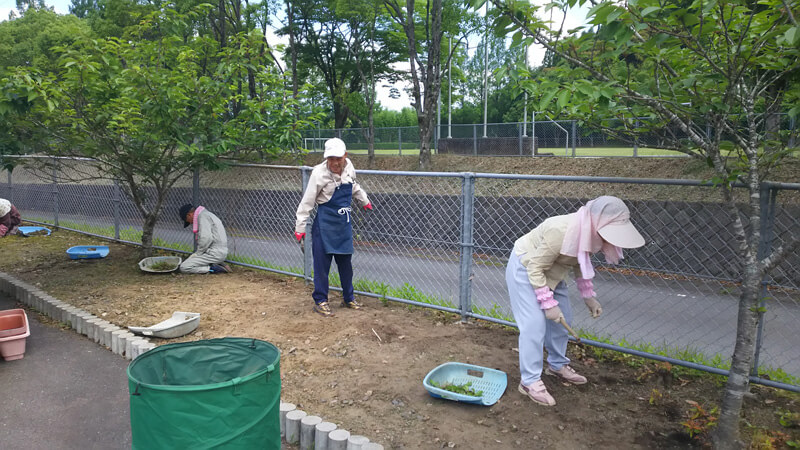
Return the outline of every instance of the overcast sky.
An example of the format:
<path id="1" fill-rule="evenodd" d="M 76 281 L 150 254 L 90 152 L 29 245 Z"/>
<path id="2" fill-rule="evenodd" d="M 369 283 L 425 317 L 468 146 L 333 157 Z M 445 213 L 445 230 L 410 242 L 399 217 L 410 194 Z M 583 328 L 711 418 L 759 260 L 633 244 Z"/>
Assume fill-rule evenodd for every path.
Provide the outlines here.
<path id="1" fill-rule="evenodd" d="M 398 84 L 401 93 L 401 97 L 397 99 L 392 99 L 388 97 L 389 89 L 381 86 L 386 83 L 379 83 L 378 88 L 378 100 L 384 107 L 394 110 L 399 110 L 410 105 L 410 100 L 402 86 Z M 568 14 L 565 25 L 565 29 L 570 29 L 579 26 L 585 22 L 585 18 L 588 8 L 580 8 Z M 7 20 L 10 12 L 16 10 L 16 0 L 0 0 L 0 21 Z M 56 12 L 60 14 L 67 14 L 72 0 L 45 0 L 46 4 L 53 7 Z M 544 55 L 543 49 L 532 47 L 529 53 L 529 59 L 532 65 L 539 65 Z M 270 43 L 288 43 L 287 39 L 277 37 L 269 31 L 267 36 Z M 478 44 L 477 37 L 475 42 L 470 42 L 470 46 L 473 47 Z M 533 0 L 537 3 L 544 3 L 544 0 Z M 560 19 L 553 16 L 554 22 Z M 443 112 L 447 109 L 443 104 Z M 409 67 L 406 63 L 404 67 Z"/>

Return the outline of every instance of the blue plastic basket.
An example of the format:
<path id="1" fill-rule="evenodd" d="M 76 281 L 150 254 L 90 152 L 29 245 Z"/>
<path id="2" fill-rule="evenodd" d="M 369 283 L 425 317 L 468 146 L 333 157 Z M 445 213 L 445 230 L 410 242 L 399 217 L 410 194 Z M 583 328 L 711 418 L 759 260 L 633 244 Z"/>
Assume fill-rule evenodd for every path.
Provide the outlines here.
<path id="1" fill-rule="evenodd" d="M 51 230 L 47 228 L 38 226 L 22 226 L 18 227 L 19 233 L 26 237 L 31 233 L 33 233 L 39 231 L 46 231 L 46 235 L 50 235 L 51 234 Z"/>
<path id="2" fill-rule="evenodd" d="M 86 259 L 105 258 L 109 253 L 109 246 L 86 245 L 84 246 L 76 246 L 69 248 L 66 252 L 71 259 Z"/>
<path id="3" fill-rule="evenodd" d="M 460 402 L 489 406 L 495 404 L 504 393 L 507 385 L 507 374 L 501 371 L 475 365 L 455 362 L 448 362 L 437 367 L 428 373 L 422 383 L 431 396 Z M 431 385 L 432 380 L 441 386 L 447 384 L 463 385 L 471 381 L 470 387 L 475 391 L 482 391 L 482 396 L 478 397 L 451 392 Z"/>

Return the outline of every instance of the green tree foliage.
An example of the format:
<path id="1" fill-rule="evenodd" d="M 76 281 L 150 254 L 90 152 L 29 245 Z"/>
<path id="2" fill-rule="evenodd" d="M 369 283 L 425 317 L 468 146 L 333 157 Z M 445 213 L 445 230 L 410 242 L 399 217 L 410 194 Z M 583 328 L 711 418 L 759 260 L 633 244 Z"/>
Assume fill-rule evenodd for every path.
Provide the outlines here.
<path id="1" fill-rule="evenodd" d="M 380 108 L 375 114 L 375 127 L 408 127 L 417 126 L 417 119 L 415 110 L 409 107 L 405 107 L 400 111 L 389 110 Z"/>
<path id="2" fill-rule="evenodd" d="M 144 220 L 142 241 L 146 254 L 152 249 L 153 229 L 168 192 L 175 182 L 197 168 L 219 167 L 219 157 L 256 148 L 274 154 L 296 145 L 300 138 L 299 130 L 309 123 L 294 121 L 292 96 L 284 91 L 285 80 L 265 67 L 271 63 L 268 56 L 257 52 L 262 39 L 256 33 L 239 35 L 231 41 L 237 44 L 221 48 L 213 38 L 186 34 L 186 29 L 200 15 L 207 12 L 202 7 L 185 14 L 169 10 L 151 14 L 140 26 L 137 41 L 122 41 L 115 38 L 81 41 L 75 46 L 64 50 L 56 76 L 21 68 L 2 80 L 3 94 L 0 98 L 0 117 L 26 108 L 28 121 L 44 132 L 33 137 L 52 154 L 90 157 L 97 161 L 99 174 L 119 181 L 135 204 Z M 256 75 L 256 96 L 252 98 L 239 92 L 237 80 L 249 67 Z M 241 105 L 237 115 L 229 107 L 233 102 Z"/>
<path id="3" fill-rule="evenodd" d="M 126 36 L 126 30 L 136 27 L 143 18 L 158 9 L 155 5 L 145 2 L 139 2 L 135 0 L 72 0 L 70 7 L 70 13 L 75 16 L 86 20 L 89 25 L 96 35 L 104 38 L 113 37 L 122 38 Z"/>
<path id="4" fill-rule="evenodd" d="M 493 76 L 494 71 L 499 68 L 513 67 L 521 62 L 523 51 L 518 48 L 507 48 L 504 37 L 490 34 L 479 42 L 472 56 L 467 58 L 460 68 L 464 75 L 457 77 L 458 82 L 454 84 L 454 89 L 459 95 L 459 107 L 454 113 L 454 123 L 482 123 L 484 119 L 484 79 L 488 79 L 488 86 L 489 96 L 487 108 L 487 122 L 492 123 L 515 122 L 522 120 L 522 104 L 524 97 L 523 93 L 519 86 L 517 78 L 506 76 L 507 71 L 501 71 L 500 76 Z M 484 60 L 486 53 L 485 41 L 489 42 L 488 73 L 484 74 Z"/>
<path id="5" fill-rule="evenodd" d="M 77 39 L 89 35 L 89 30 L 85 23 L 73 16 L 56 14 L 53 10 L 30 8 L 25 11 L 22 16 L 8 21 L 0 22 L 0 74 L 7 67 L 21 66 L 34 67 L 46 72 L 53 71 L 58 57 L 51 49 L 55 46 L 64 46 L 69 45 Z"/>
<path id="6" fill-rule="evenodd" d="M 293 19 L 291 31 L 288 25 L 280 32 L 288 36 L 293 30 L 297 55 L 297 73 L 300 80 L 319 75 L 326 87 L 332 110 L 334 128 L 344 128 L 350 119 L 355 118 L 356 122 L 367 121 L 363 87 L 371 82 L 364 79 L 371 66 L 375 79 L 388 77 L 395 72 L 390 65 L 398 59 L 401 49 L 399 40 L 390 33 L 388 24 L 389 18 L 382 6 L 372 1 L 344 2 L 336 0 L 300 0 L 292 2 Z"/>
<path id="7" fill-rule="evenodd" d="M 510 34 L 519 45 L 542 44 L 555 56 L 545 78 L 535 78 L 520 72 L 521 83 L 535 96 L 539 110 L 562 112 L 600 124 L 611 117 L 624 125 L 615 132 L 634 140 L 641 131 L 661 136 L 661 147 L 676 150 L 708 162 L 717 174 L 714 180 L 729 210 L 743 268 L 736 341 L 731 368 L 722 402 L 715 442 L 719 448 L 735 448 L 739 439 L 739 422 L 742 400 L 748 388 L 758 321 L 761 280 L 798 245 L 797 237 L 792 235 L 784 245 L 769 252 L 760 251 L 761 233 L 761 197 L 770 193 L 764 181 L 770 170 L 791 152 L 787 147 L 788 136 L 775 127 L 777 112 L 786 109 L 795 117 L 800 111 L 797 101 L 800 87 L 796 80 L 800 62 L 800 28 L 796 19 L 800 4 L 796 1 L 764 0 L 756 3 L 748 0 L 683 1 L 630 0 L 625 3 L 606 1 L 595 4 L 590 13 L 592 28 L 577 36 L 557 40 L 537 16 L 538 6 L 502 0 L 491 0 L 503 11 L 495 26 L 500 35 Z M 746 200 L 735 198 L 731 183 L 740 181 L 748 190 Z"/>
<path id="8" fill-rule="evenodd" d="M 55 46 L 71 45 L 76 39 L 86 38 L 90 32 L 87 26 L 74 16 L 61 16 L 48 9 L 40 8 L 26 8 L 20 17 L 0 23 L 0 79 L 11 67 L 20 66 L 48 73 L 57 69 L 58 55 L 51 49 Z M 35 124 L 30 122 L 27 117 L 28 105 L 25 99 L 28 92 L 17 92 L 13 89 L 7 92 L 6 114 L 0 114 L 0 156 L 34 152 L 39 149 L 31 144 L 39 141 L 33 137 L 41 132 Z M 12 168 L 12 160 L 4 160 L 3 165 L 7 168 Z"/>
<path id="9" fill-rule="evenodd" d="M 431 145 L 434 134 L 436 114 L 442 81 L 442 72 L 452 55 L 449 54 L 448 43 L 444 38 L 445 34 L 460 37 L 455 41 L 456 45 L 467 35 L 474 30 L 475 15 L 464 11 L 459 4 L 450 0 L 432 0 L 424 4 L 411 1 L 383 0 L 396 28 L 395 32 L 405 37 L 406 45 L 406 57 L 409 64 L 409 69 L 405 78 L 410 82 L 412 105 L 416 111 L 420 140 L 419 167 L 425 171 L 430 167 Z"/>

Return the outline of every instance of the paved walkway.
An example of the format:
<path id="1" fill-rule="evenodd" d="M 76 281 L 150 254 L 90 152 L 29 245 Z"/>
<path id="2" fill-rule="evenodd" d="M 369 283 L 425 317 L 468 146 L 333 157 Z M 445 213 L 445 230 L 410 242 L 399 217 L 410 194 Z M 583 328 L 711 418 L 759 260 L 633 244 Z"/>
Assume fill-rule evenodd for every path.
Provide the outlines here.
<path id="1" fill-rule="evenodd" d="M 106 450 L 131 448 L 131 436 L 126 368 L 128 361 L 71 330 L 63 330 L 57 326 L 40 323 L 38 314 L 27 310 L 32 335 L 27 338 L 26 354 L 22 360 L 4 361 L 0 357 L 0 448 L 33 450 L 72 449 L 99 449 Z M 0 296 L 0 310 L 16 308 L 17 304 L 8 297 Z"/>

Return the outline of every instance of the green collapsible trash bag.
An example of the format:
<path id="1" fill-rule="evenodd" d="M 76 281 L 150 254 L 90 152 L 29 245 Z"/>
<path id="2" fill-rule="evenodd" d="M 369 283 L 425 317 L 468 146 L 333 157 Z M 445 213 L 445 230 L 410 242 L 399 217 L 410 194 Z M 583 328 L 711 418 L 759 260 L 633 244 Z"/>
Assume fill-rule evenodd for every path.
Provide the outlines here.
<path id="1" fill-rule="evenodd" d="M 132 448 L 140 450 L 173 449 L 280 449 L 281 443 L 279 420 L 280 389 L 279 350 L 268 342 L 247 338 L 222 338 L 164 345 L 144 353 L 132 361 L 127 370 L 129 383 Z"/>

